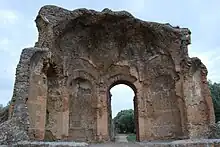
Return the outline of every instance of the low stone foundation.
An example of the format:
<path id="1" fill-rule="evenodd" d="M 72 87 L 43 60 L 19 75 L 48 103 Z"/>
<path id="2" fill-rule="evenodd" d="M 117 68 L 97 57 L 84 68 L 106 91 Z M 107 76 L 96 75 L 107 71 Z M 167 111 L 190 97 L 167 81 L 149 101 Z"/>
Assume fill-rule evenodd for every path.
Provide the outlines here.
<path id="1" fill-rule="evenodd" d="M 27 141 L 24 141 L 20 142 L 11 146 L 16 147 L 87 147 L 90 146 L 86 143 L 82 142 L 40 142 L 36 141 L 32 142 Z"/>
<path id="2" fill-rule="evenodd" d="M 154 142 L 140 143 L 140 146 L 145 147 L 220 147 L 220 139 L 192 139 L 190 140 L 182 140 L 168 141 Z"/>
<path id="3" fill-rule="evenodd" d="M 89 144 L 81 142 L 30 142 L 26 141 L 20 142 L 11 146 L 16 147 L 220 147 L 220 139 L 196 139 L 194 140 L 184 140 L 166 141 L 161 141 L 145 142 L 127 143 L 113 143 L 115 142 L 109 143 L 93 144 Z"/>

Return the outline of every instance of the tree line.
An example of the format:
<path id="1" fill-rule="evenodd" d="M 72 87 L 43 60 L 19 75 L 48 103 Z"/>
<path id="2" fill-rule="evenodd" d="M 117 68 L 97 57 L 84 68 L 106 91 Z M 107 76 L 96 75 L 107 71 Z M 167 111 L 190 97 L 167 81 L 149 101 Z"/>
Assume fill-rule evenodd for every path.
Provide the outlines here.
<path id="1" fill-rule="evenodd" d="M 129 110 L 123 110 L 119 112 L 118 113 L 114 119 L 113 120 L 115 128 L 115 131 L 118 133 L 123 133 L 127 134 L 131 133 L 135 133 L 135 128 L 134 115 L 134 111 L 131 109 L 127 109 Z"/>
<path id="2" fill-rule="evenodd" d="M 220 121 L 220 83 L 215 83 L 217 82 L 211 83 L 213 82 L 209 80 L 208 83 L 208 84 L 210 91 L 213 102 L 213 105 L 215 114 L 216 122 Z"/>

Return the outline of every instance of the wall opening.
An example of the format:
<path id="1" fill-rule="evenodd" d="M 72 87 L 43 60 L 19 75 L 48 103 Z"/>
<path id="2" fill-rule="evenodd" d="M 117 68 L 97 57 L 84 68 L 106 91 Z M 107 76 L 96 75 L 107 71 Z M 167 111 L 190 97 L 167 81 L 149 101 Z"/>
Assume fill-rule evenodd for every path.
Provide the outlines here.
<path id="1" fill-rule="evenodd" d="M 51 66 L 50 66 L 47 71 L 46 75 L 47 79 L 47 93 L 46 110 L 46 116 L 45 127 L 45 131 L 44 140 L 47 141 L 53 141 L 57 139 L 56 136 L 56 124 L 57 126 L 56 117 L 57 117 L 56 115 L 60 110 L 58 109 L 61 109 L 61 106 L 59 106 L 61 102 L 60 101 L 60 93 L 61 95 L 59 88 L 60 88 L 59 84 L 59 80 L 56 73 L 55 69 Z"/>
<path id="2" fill-rule="evenodd" d="M 119 136 L 121 135 L 126 136 L 129 141 L 139 141 L 138 133 L 139 135 L 138 126 L 138 119 L 137 106 L 136 99 L 137 101 L 136 93 L 136 89 L 134 85 L 128 82 L 124 81 L 119 81 L 117 82 L 112 84 L 108 90 L 108 117 L 109 123 L 108 121 L 109 134 L 111 141 L 117 141 Z"/>

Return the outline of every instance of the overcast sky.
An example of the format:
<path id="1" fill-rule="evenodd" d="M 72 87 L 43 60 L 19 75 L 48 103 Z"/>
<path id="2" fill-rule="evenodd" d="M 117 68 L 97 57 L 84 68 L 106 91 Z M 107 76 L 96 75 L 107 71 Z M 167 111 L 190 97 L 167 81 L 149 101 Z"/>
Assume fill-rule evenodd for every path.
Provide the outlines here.
<path id="1" fill-rule="evenodd" d="M 37 30 L 35 26 L 34 20 L 41 6 L 48 4 L 54 4 L 72 10 L 78 8 L 86 8 L 98 10 L 101 10 L 107 7 L 114 10 L 126 10 L 133 14 L 134 16 L 147 21 L 154 21 L 164 23 L 169 23 L 174 26 L 187 27 L 192 31 L 192 43 L 189 47 L 189 52 L 190 56 L 195 56 L 199 57 L 209 70 L 208 78 L 219 83 L 220 80 L 218 63 L 220 63 L 220 35 L 218 27 L 220 26 L 220 0 L 186 0 L 182 1 L 178 0 L 105 0 L 0 0 L 0 76 L 0 103 L 6 105 L 9 100 L 11 99 L 15 75 L 15 70 L 22 49 L 26 47 L 32 47 L 37 39 Z M 111 90 L 113 95 L 113 102 L 112 102 L 114 114 L 120 110 L 123 109 L 132 107 L 133 94 L 132 90 L 128 88 L 123 88 L 126 86 L 118 86 Z"/>

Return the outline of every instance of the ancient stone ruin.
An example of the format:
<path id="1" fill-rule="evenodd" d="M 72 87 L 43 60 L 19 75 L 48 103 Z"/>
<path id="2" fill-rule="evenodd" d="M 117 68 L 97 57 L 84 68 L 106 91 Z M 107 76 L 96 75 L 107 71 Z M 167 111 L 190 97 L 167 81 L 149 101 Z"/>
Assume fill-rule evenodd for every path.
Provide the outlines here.
<path id="1" fill-rule="evenodd" d="M 209 126 L 215 122 L 212 100 L 210 94 L 207 83 L 207 69 L 199 58 L 189 58 L 187 46 L 190 44 L 190 29 L 184 28 L 174 27 L 168 24 L 162 24 L 154 22 L 148 22 L 140 20 L 134 17 L 126 11 L 121 11 L 117 12 L 106 9 L 100 12 L 86 9 L 79 9 L 71 11 L 55 6 L 48 5 L 41 8 L 35 20 L 39 33 L 38 42 L 36 42 L 35 47 L 23 49 L 16 71 L 16 78 L 14 88 L 13 96 L 9 110 L 8 120 L 3 121 L 0 125 L 0 144 L 6 144 L 23 140 L 40 140 L 55 141 L 59 140 L 72 141 L 84 141 L 89 142 L 110 141 L 112 137 L 111 106 L 111 96 L 109 89 L 117 84 L 125 84 L 131 87 L 135 93 L 134 102 L 136 127 L 137 133 L 137 141 L 202 138 L 207 138 L 210 130 Z"/>

